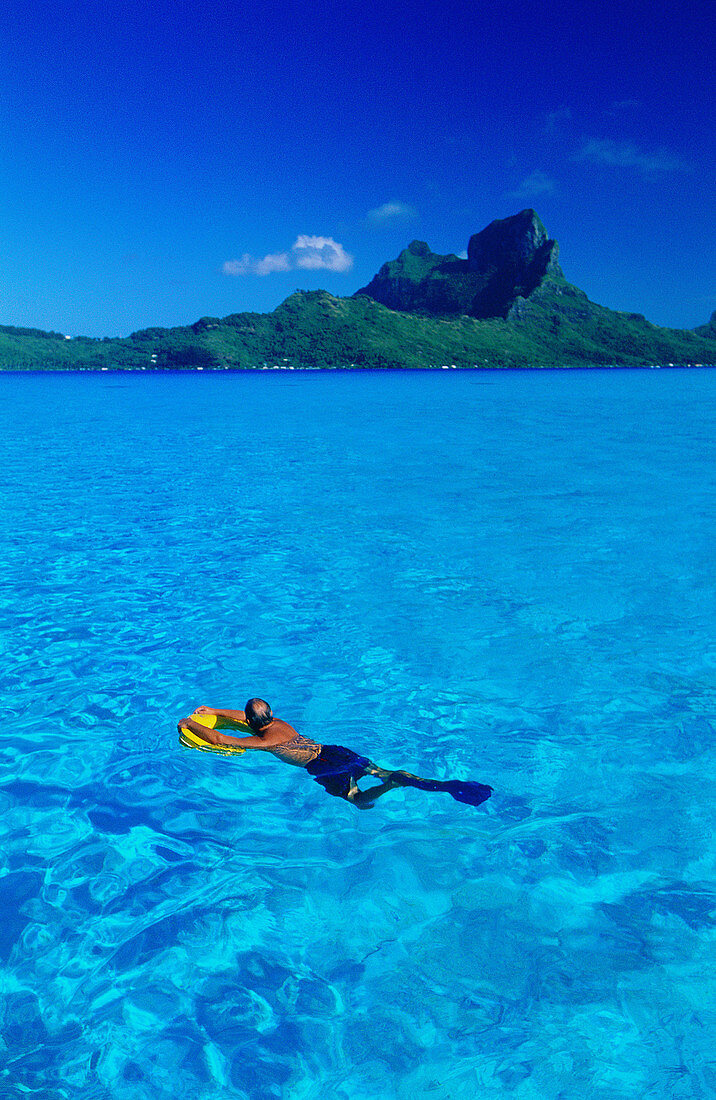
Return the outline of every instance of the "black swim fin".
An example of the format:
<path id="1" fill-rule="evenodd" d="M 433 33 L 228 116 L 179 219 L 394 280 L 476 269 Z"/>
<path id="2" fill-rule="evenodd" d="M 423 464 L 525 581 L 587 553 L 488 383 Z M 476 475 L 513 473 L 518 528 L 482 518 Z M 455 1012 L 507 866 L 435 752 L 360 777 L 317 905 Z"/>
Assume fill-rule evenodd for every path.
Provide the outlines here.
<path id="1" fill-rule="evenodd" d="M 439 792 L 443 791 L 449 793 L 455 800 L 474 806 L 478 806 L 489 798 L 493 790 L 490 786 L 476 782 L 454 780 L 442 781 L 403 777 L 401 776 L 400 786 L 411 787 L 422 790 Z"/>

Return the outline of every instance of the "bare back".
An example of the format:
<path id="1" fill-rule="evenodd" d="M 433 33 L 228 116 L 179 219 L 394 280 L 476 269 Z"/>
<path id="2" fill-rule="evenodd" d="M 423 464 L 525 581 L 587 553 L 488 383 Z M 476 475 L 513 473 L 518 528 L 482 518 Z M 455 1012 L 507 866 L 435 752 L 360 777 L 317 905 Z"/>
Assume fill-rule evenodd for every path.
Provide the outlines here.
<path id="1" fill-rule="evenodd" d="M 302 735 L 286 722 L 275 718 L 265 732 L 257 736 L 262 743 L 262 748 L 287 763 L 304 768 L 309 763 L 317 758 L 321 750 L 321 745 L 313 740 Z"/>

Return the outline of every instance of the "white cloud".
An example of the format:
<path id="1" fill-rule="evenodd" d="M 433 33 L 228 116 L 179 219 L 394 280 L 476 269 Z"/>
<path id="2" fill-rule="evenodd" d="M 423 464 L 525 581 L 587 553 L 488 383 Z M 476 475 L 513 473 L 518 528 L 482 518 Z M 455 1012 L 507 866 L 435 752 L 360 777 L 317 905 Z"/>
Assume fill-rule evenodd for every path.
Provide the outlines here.
<path id="1" fill-rule="evenodd" d="M 536 169 L 526 177 L 516 189 L 510 192 L 510 196 L 516 199 L 525 200 L 554 193 L 556 189 L 555 182 L 541 170 Z"/>
<path id="2" fill-rule="evenodd" d="M 233 260 L 224 262 L 221 269 L 223 274 L 233 276 L 240 276 L 248 273 L 248 269 L 251 262 L 251 257 L 245 253 L 241 260 Z"/>
<path id="3" fill-rule="evenodd" d="M 640 101 L 636 99 L 624 99 L 622 100 L 614 101 L 605 113 L 608 115 L 612 115 L 626 111 L 633 111 L 639 109 L 641 105 Z"/>
<path id="4" fill-rule="evenodd" d="M 329 237 L 299 235 L 292 247 L 293 267 L 310 270 L 324 269 L 335 272 L 344 272 L 350 269 L 353 263 L 353 257 L 345 251 L 342 245 Z"/>
<path id="5" fill-rule="evenodd" d="M 548 112 L 544 116 L 544 128 L 547 133 L 553 133 L 560 129 L 562 125 L 570 121 L 572 116 L 571 108 L 567 106 L 562 106 Z"/>
<path id="6" fill-rule="evenodd" d="M 222 267 L 222 272 L 227 275 L 238 276 L 250 275 L 252 274 L 262 276 L 281 271 L 289 271 L 291 267 L 288 253 L 269 254 L 259 259 L 245 253 L 240 260 L 226 261 Z"/>
<path id="7" fill-rule="evenodd" d="M 286 272 L 294 269 L 315 270 L 328 270 L 334 272 L 346 272 L 353 266 L 353 257 L 345 251 L 342 245 L 329 237 L 299 235 L 290 250 L 258 258 L 246 253 L 238 260 L 225 261 L 221 268 L 224 275 L 241 276 L 253 275 L 264 276 L 277 272 Z"/>
<path id="8" fill-rule="evenodd" d="M 389 201 L 367 212 L 366 223 L 373 228 L 396 222 L 403 222 L 412 220 L 418 216 L 416 210 L 408 204 L 398 201 Z"/>
<path id="9" fill-rule="evenodd" d="M 678 158 L 663 149 L 651 154 L 644 152 L 631 143 L 614 141 L 609 139 L 588 139 L 573 159 L 611 167 L 632 168 L 647 172 L 662 171 L 680 171 L 687 170 L 689 166 Z"/>

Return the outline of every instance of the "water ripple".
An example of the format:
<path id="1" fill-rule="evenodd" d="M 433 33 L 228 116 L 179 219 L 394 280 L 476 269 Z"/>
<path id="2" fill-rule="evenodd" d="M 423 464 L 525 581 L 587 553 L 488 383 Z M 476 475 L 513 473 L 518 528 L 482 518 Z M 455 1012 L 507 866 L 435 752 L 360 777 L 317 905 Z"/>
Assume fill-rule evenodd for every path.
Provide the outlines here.
<path id="1" fill-rule="evenodd" d="M 0 780 L 3 843 L 0 849 L 0 1093 L 94 1100 L 265 1098 L 437 1097 L 710 1096 L 714 1091 L 708 985 L 714 979 L 713 782 L 716 664 L 713 654 L 712 473 L 707 443 L 716 395 L 713 372 L 503 374 L 478 387 L 475 375 L 167 376 L 128 378 L 0 375 L 0 508 L 6 534 L 0 567 L 5 750 Z M 234 705 L 262 693 L 305 732 L 424 774 L 489 781 L 496 793 L 480 810 L 411 790 L 396 791 L 365 815 L 328 796 L 302 772 L 252 753 L 230 760 L 180 749 L 173 723 L 199 702 Z M 245 441 L 245 408 L 258 402 L 275 429 L 270 448 Z M 178 438 L 175 425 L 188 423 L 196 444 Z"/>

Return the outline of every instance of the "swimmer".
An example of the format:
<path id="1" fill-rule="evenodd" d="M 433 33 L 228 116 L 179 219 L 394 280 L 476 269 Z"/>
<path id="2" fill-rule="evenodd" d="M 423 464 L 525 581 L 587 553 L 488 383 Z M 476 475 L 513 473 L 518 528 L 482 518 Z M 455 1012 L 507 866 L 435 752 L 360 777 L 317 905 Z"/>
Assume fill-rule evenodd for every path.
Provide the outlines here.
<path id="1" fill-rule="evenodd" d="M 209 729 L 189 716 L 178 723 L 178 729 L 185 727 L 210 744 L 269 752 L 285 763 L 304 768 L 330 794 L 344 799 L 359 809 L 371 809 L 376 800 L 391 790 L 401 787 L 410 787 L 431 791 L 445 791 L 457 800 L 476 806 L 489 798 L 493 788 L 476 782 L 427 780 L 402 770 L 392 771 L 379 767 L 367 758 L 339 745 L 321 744 L 301 734 L 286 722 L 274 716 L 268 703 L 261 699 L 253 698 L 247 702 L 243 711 L 203 706 L 196 708 L 195 714 L 214 715 L 223 722 L 248 724 L 252 732 L 251 736 L 237 737 L 229 735 L 222 729 Z M 365 790 L 359 790 L 357 783 L 367 775 L 383 781 Z"/>

